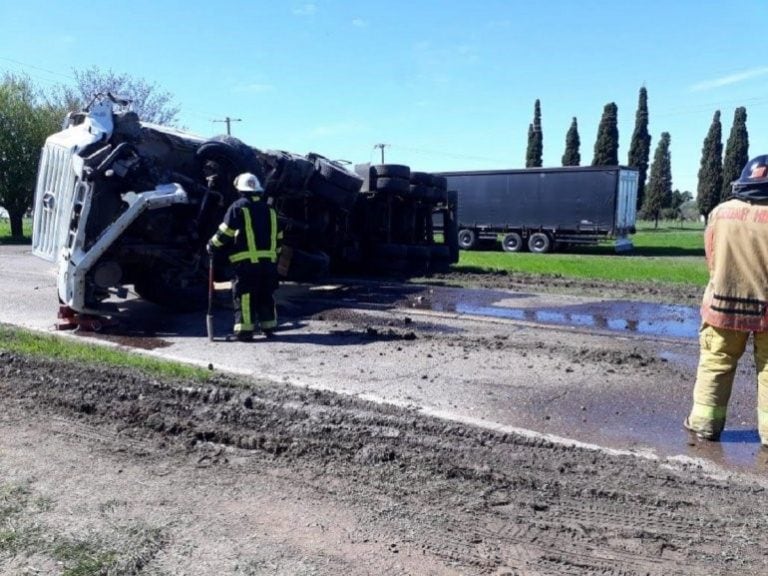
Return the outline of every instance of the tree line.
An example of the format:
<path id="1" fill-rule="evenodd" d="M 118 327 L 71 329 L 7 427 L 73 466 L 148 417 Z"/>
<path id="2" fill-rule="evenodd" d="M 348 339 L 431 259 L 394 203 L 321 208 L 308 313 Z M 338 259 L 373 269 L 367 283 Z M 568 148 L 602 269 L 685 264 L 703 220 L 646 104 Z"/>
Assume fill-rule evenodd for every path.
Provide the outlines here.
<path id="1" fill-rule="evenodd" d="M 143 120 L 168 125 L 174 125 L 179 111 L 170 94 L 145 80 L 92 67 L 88 69 L 73 71 L 73 81 L 69 84 L 59 84 L 47 90 L 39 89 L 27 75 L 6 73 L 0 80 L 0 206 L 7 210 L 12 236 L 21 238 L 23 219 L 32 203 L 39 157 L 46 138 L 61 129 L 62 124 L 68 113 L 84 109 L 93 99 L 96 94 L 108 92 L 129 95 L 133 108 Z"/>
<path id="2" fill-rule="evenodd" d="M 650 164 L 651 136 L 648 130 L 649 118 L 647 88 L 640 87 L 635 122 L 626 165 L 638 170 L 637 209 L 641 217 L 654 220 L 658 226 L 659 218 L 679 215 L 682 205 L 693 200 L 692 192 L 673 189 L 669 132 L 662 132 Z M 713 208 L 730 195 L 732 182 L 737 179 L 749 159 L 748 150 L 747 112 L 745 107 L 739 107 L 735 110 L 732 128 L 726 145 L 723 151 L 720 111 L 716 111 L 711 125 L 703 143 L 697 188 L 697 208 L 699 214 L 706 217 Z M 618 108 L 613 101 L 604 106 L 595 141 L 591 166 L 618 166 L 619 162 Z M 526 150 L 526 167 L 542 167 L 543 139 L 540 99 L 534 103 L 534 116 L 528 130 L 528 142 Z M 565 149 L 561 160 L 563 166 L 579 166 L 581 162 L 581 143 L 577 118 L 573 117 L 565 137 Z"/>
<path id="3" fill-rule="evenodd" d="M 60 129 L 62 121 L 68 113 L 84 109 L 98 93 L 128 94 L 133 108 L 144 121 L 174 126 L 179 110 L 169 93 L 142 79 L 93 68 L 83 70 L 73 70 L 73 83 L 59 85 L 47 90 L 39 89 L 27 76 L 6 73 L 0 80 L 0 206 L 8 212 L 12 236 L 22 236 L 22 221 L 32 202 L 38 159 L 46 137 Z M 670 133 L 662 132 L 650 164 L 651 136 L 649 132 L 648 92 L 641 86 L 626 166 L 638 169 L 637 209 L 642 217 L 656 220 L 678 213 L 682 205 L 694 197 L 689 191 L 672 189 Z M 748 158 L 747 108 L 740 107 L 735 110 L 734 119 L 727 145 L 723 149 L 720 110 L 716 111 L 703 144 L 697 189 L 697 209 L 705 217 L 713 207 L 729 195 L 732 181 L 737 179 Z M 592 166 L 619 166 L 618 107 L 613 101 L 604 106 L 593 151 Z M 526 167 L 542 167 L 543 137 L 541 104 L 538 98 L 534 105 L 534 116 L 528 130 L 528 143 L 526 151 Z M 581 142 L 577 118 L 573 117 L 566 134 L 562 166 L 579 166 L 581 162 Z"/>

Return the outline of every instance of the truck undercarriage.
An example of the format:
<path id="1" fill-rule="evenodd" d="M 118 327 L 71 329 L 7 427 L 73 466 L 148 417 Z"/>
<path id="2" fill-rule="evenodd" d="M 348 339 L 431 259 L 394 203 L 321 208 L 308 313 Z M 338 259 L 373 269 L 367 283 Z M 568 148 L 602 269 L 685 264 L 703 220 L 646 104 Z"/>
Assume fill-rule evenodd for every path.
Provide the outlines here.
<path id="1" fill-rule="evenodd" d="M 113 294 L 125 294 L 130 286 L 144 299 L 179 310 L 198 309 L 205 304 L 209 263 L 204 247 L 237 194 L 232 182 L 240 172 L 254 172 L 262 181 L 267 199 L 276 208 L 284 239 L 278 266 L 284 279 L 310 281 L 335 273 L 374 273 L 422 274 L 446 268 L 459 259 L 456 238 L 456 195 L 448 192 L 445 179 L 398 165 L 357 165 L 353 171 L 318 154 L 300 155 L 284 151 L 256 149 L 229 135 L 205 139 L 169 128 L 141 122 L 134 112 L 115 109 L 115 100 L 106 94 L 83 112 L 69 115 L 63 130 L 47 138 L 39 166 L 33 218 L 33 254 L 58 264 L 58 290 L 60 302 L 78 313 L 98 313 L 100 303 Z M 226 257 L 214 263 L 217 281 L 230 278 Z"/>

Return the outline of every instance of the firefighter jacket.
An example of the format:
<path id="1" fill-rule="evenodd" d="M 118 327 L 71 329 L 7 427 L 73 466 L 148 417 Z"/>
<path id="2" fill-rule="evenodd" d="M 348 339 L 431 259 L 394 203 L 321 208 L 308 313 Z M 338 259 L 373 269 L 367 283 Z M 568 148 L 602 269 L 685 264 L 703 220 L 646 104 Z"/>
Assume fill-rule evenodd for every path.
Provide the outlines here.
<path id="1" fill-rule="evenodd" d="M 246 264 L 254 264 L 266 262 L 275 263 L 277 259 L 278 243 L 281 235 L 278 231 L 276 211 L 259 197 L 242 197 L 230 205 L 219 228 L 211 239 L 210 244 L 216 248 L 229 247 L 229 260 L 233 265 Z"/>
<path id="2" fill-rule="evenodd" d="M 702 320 L 711 326 L 741 331 L 768 332 L 768 204 L 755 204 L 736 199 L 732 199 L 720 204 L 711 212 L 705 235 L 705 250 L 710 278 L 704 294 L 701 309 Z"/>

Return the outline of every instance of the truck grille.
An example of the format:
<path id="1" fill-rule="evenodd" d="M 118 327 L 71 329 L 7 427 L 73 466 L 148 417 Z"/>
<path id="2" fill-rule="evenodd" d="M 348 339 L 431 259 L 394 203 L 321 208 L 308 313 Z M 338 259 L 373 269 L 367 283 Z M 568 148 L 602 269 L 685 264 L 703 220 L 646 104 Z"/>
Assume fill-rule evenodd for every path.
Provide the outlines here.
<path id="1" fill-rule="evenodd" d="M 70 149 L 48 142 L 42 150 L 35 195 L 32 242 L 32 251 L 35 256 L 54 262 L 66 240 L 67 232 L 74 201 L 77 179 L 72 167 L 72 157 Z"/>

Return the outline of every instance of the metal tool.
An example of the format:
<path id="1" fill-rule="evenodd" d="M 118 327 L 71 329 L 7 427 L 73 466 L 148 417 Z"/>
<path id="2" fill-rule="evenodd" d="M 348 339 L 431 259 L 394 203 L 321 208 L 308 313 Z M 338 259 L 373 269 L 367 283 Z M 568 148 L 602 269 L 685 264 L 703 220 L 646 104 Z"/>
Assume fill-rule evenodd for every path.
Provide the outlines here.
<path id="1" fill-rule="evenodd" d="M 209 263 L 208 286 L 208 307 L 206 319 L 206 327 L 208 339 L 209 341 L 213 341 L 214 337 L 214 321 L 213 312 L 214 290 L 214 257 L 212 252 L 209 252 Z"/>

